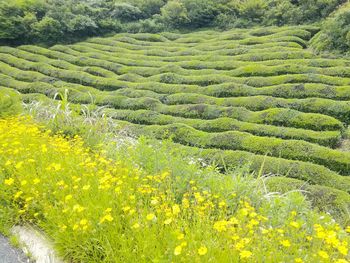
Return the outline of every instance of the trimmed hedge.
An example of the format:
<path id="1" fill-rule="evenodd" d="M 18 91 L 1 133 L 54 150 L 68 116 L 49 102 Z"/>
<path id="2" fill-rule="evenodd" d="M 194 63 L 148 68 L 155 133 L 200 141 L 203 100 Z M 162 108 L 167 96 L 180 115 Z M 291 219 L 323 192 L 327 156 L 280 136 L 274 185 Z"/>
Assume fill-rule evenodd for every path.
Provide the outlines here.
<path id="1" fill-rule="evenodd" d="M 263 110 L 271 108 L 289 108 L 304 112 L 310 112 L 317 113 L 322 112 L 322 114 L 328 115 L 336 118 L 344 122 L 349 123 L 350 121 L 350 102 L 346 101 L 338 101 L 327 99 L 316 98 L 298 99 L 290 99 L 278 98 L 267 96 L 253 96 L 247 97 L 225 98 L 220 98 L 212 97 L 195 93 L 177 93 L 164 97 L 163 101 L 167 104 L 197 104 L 202 103 L 223 106 L 244 107 L 247 109 L 255 111 Z"/>
<path id="2" fill-rule="evenodd" d="M 123 120 L 138 124 L 151 125 L 164 125 L 178 123 L 182 123 L 190 126 L 196 129 L 209 132 L 219 132 L 235 130 L 239 131 L 248 132 L 255 135 L 277 137 L 285 139 L 291 139 L 302 140 L 311 142 L 330 147 L 334 147 L 338 145 L 341 135 L 340 131 L 321 131 L 321 132 L 309 130 L 291 128 L 249 123 L 225 117 L 212 120 L 190 119 L 161 114 L 157 112 L 148 110 L 108 110 L 108 115 L 116 119 Z"/>
<path id="3" fill-rule="evenodd" d="M 120 64 L 114 63 L 107 61 L 103 61 L 99 59 L 91 58 L 82 55 L 80 56 L 76 56 L 56 51 L 43 48 L 36 46 L 22 46 L 18 48 L 24 51 L 31 52 L 38 55 L 42 55 L 52 59 L 55 59 L 64 60 L 73 64 L 75 64 L 81 66 L 92 66 L 101 67 L 105 69 L 109 70 L 113 72 L 118 73 L 118 71 L 121 66 Z M 64 48 L 68 49 L 68 46 Z"/>
<path id="4" fill-rule="evenodd" d="M 249 171 L 255 173 L 256 177 L 262 174 L 267 174 L 283 176 L 298 179 L 311 184 L 317 184 L 326 186 L 341 190 L 350 194 L 350 178 L 346 176 L 342 176 L 335 172 L 323 166 L 307 162 L 290 160 L 277 157 L 273 157 L 256 154 L 244 151 L 234 150 L 207 149 L 182 145 L 174 142 L 173 147 L 180 152 L 183 153 L 191 158 L 199 158 L 203 164 L 214 164 L 224 171 L 227 169 L 243 166 L 247 167 Z M 128 123 L 116 121 L 123 129 L 126 133 L 133 135 L 138 135 L 141 133 L 132 124 Z"/>
<path id="5" fill-rule="evenodd" d="M 281 157 L 287 159 L 317 163 L 337 172 L 348 175 L 350 172 L 350 153 L 334 150 L 321 146 L 307 142 L 296 140 L 285 140 L 277 138 L 255 136 L 248 133 L 234 131 L 230 131 L 218 133 L 210 133 L 199 131 L 184 124 L 170 124 L 172 125 L 161 126 L 157 125 L 147 126 L 133 125 L 135 134 L 148 134 L 158 139 L 162 139 L 166 133 L 170 135 L 173 140 L 181 144 L 204 148 L 212 148 L 247 151 L 258 154 L 265 154 L 277 157 Z"/>
<path id="6" fill-rule="evenodd" d="M 268 177 L 264 181 L 268 191 L 274 192 L 285 193 L 291 191 L 300 190 L 311 202 L 312 206 L 320 211 L 327 212 L 331 214 L 335 218 L 343 225 L 348 225 L 350 222 L 349 216 L 350 204 L 350 196 L 347 192 L 335 189 L 332 187 L 323 186 L 319 185 L 311 185 L 304 181 L 283 177 Z"/>
<path id="7" fill-rule="evenodd" d="M 221 117 L 228 117 L 247 122 L 262 124 L 267 124 L 281 126 L 300 128 L 323 131 L 321 130 L 339 130 L 344 128 L 341 122 L 331 117 L 320 114 L 310 113 L 303 113 L 295 110 L 278 108 L 265 110 L 261 111 L 253 112 L 241 107 L 226 107 L 203 104 L 194 104 L 192 105 L 182 105 L 164 106 L 156 109 L 160 113 L 189 118 L 213 119 Z M 148 107 L 148 109 L 155 109 L 152 107 Z"/>
<path id="8" fill-rule="evenodd" d="M 36 68 L 47 75 L 32 71 L 23 71 L 0 62 L 1 67 L 0 72 L 22 81 L 38 81 L 50 83 L 54 83 L 59 79 L 63 79 L 70 82 L 96 87 L 102 90 L 112 90 L 130 87 L 130 83 L 126 81 L 119 81 L 112 79 L 94 76 L 90 74 L 65 70 L 60 70 L 45 64 L 37 64 Z M 288 113 L 279 109 L 269 109 L 262 112 L 252 112 L 235 107 L 209 106 L 203 106 L 210 109 L 210 111 L 216 111 L 215 117 L 222 117 L 227 116 L 250 122 L 289 126 L 303 128 L 319 130 L 328 129 L 340 129 L 342 126 L 340 122 L 330 117 L 322 116 L 318 114 L 312 115 L 301 115 L 302 120 L 289 119 L 285 121 L 279 118 L 275 118 L 273 112 L 277 112 L 278 116 L 281 112 Z M 238 101 L 243 99 L 231 98 L 233 99 L 220 99 L 202 96 L 196 94 L 195 96 L 188 94 L 175 94 L 175 95 L 164 97 L 161 100 L 168 103 L 171 98 L 187 99 L 181 103 L 189 102 L 194 103 L 200 103 L 199 108 L 203 108 L 202 101 L 213 103 L 213 100 L 229 101 Z M 323 111 L 333 111 L 329 113 L 335 115 L 343 120 L 347 120 L 348 116 L 346 110 L 342 109 L 342 105 L 347 106 L 346 102 L 333 103 L 334 107 L 327 108 Z M 164 105 L 158 100 L 159 96 L 153 93 L 158 98 L 150 106 L 141 102 L 137 102 L 137 108 L 149 109 L 153 109 L 153 105 L 158 104 L 158 111 L 166 113 L 171 113 L 173 108 Z M 271 99 L 267 100 L 262 97 L 261 105 L 264 106 L 266 104 L 271 107 L 278 106 L 293 107 L 300 108 L 299 104 L 301 100 L 285 105 L 281 105 L 282 99 Z M 118 108 L 125 106 L 120 105 L 120 100 L 108 96 L 99 100 L 101 104 L 110 104 Z M 312 110 L 316 112 L 326 107 L 322 104 Z M 289 111 L 288 117 L 293 118 L 298 114 Z M 318 117 L 318 120 L 312 119 L 307 120 L 302 116 Z M 249 107 L 245 103 L 239 104 L 233 104 L 233 105 Z M 212 118 L 203 115 L 197 117 Z M 244 100 L 250 102 L 251 97 Z M 310 105 L 305 111 L 312 109 Z M 257 119 L 256 117 L 262 117 L 262 120 Z M 180 113 L 181 107 L 177 106 Z M 324 100 L 319 99 L 318 101 L 324 102 Z M 245 111 L 245 115 L 240 114 Z M 134 86 L 139 87 L 136 83 Z M 152 95 L 149 92 L 148 96 Z M 260 108 L 253 108 L 257 110 Z"/>

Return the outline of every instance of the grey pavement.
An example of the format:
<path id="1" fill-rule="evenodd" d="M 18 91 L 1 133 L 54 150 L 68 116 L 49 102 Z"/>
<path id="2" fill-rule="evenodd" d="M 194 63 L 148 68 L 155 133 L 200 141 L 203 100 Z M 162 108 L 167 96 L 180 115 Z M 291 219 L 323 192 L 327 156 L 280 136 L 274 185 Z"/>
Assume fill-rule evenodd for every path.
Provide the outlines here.
<path id="1" fill-rule="evenodd" d="M 9 242 L 5 237 L 0 234 L 0 263 L 27 263 L 31 261 L 25 256 L 23 252 L 18 249 L 12 247 Z"/>

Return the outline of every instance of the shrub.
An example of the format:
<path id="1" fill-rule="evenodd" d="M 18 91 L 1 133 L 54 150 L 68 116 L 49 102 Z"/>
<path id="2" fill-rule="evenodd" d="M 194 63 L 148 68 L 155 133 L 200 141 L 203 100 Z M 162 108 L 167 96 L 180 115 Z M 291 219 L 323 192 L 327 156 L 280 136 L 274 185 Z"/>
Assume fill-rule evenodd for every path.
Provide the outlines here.
<path id="1" fill-rule="evenodd" d="M 302 128 L 316 130 L 338 130 L 344 128 L 341 122 L 331 117 L 320 114 L 310 113 L 304 113 L 289 109 L 281 109 L 277 108 L 273 109 L 269 109 L 261 111 L 253 112 L 241 107 L 226 107 L 204 104 L 198 104 L 196 105 L 175 105 L 158 107 L 157 111 L 163 113 L 178 116 L 195 118 L 212 119 L 220 117 L 228 117 L 237 119 L 243 121 L 255 123 L 259 123 L 291 127 Z"/>
<path id="2" fill-rule="evenodd" d="M 180 27 L 189 23 L 190 21 L 189 17 L 188 16 L 188 12 L 185 6 L 181 2 L 176 0 L 171 0 L 173 1 L 168 1 L 166 5 L 161 8 L 161 14 L 165 21 L 171 25 L 175 27 Z"/>
<path id="3" fill-rule="evenodd" d="M 37 22 L 32 25 L 33 35 L 37 40 L 42 42 L 46 42 L 50 44 L 59 42 L 59 41 L 64 35 L 60 22 L 51 17 L 49 17 L 45 16 L 42 20 Z"/>
<path id="4" fill-rule="evenodd" d="M 327 211 L 331 213 L 334 217 L 338 218 L 344 224 L 348 224 L 349 220 L 348 215 L 350 195 L 343 191 L 338 190 L 328 187 L 317 185 L 311 185 L 300 180 L 290 178 L 282 177 L 270 177 L 265 180 L 265 182 L 268 190 L 281 193 L 286 193 L 290 191 L 295 191 L 295 189 L 302 191 L 312 203 L 314 207 L 321 211 Z"/>
<path id="5" fill-rule="evenodd" d="M 220 118 L 212 120 L 191 119 L 187 118 L 176 117 L 169 115 L 165 115 L 154 111 L 144 110 L 135 111 L 131 110 L 108 110 L 108 116 L 121 120 L 125 120 L 133 123 L 149 125 L 156 125 L 154 124 L 164 125 L 178 123 L 183 123 L 197 129 L 209 132 L 219 132 L 235 130 L 239 131 L 248 132 L 255 135 L 277 137 L 287 139 L 294 139 L 303 140 L 331 147 L 335 147 L 339 142 L 341 135 L 339 131 L 325 131 L 319 132 L 315 131 L 267 125 L 248 123 L 229 118 Z M 140 94 L 139 96 L 143 96 L 145 94 Z M 138 96 L 138 94 L 133 95 Z"/>
<path id="6" fill-rule="evenodd" d="M 348 170 L 350 163 L 350 154 L 331 149 L 306 142 L 294 140 L 284 140 L 275 138 L 254 136 L 250 134 L 236 131 L 232 131 L 217 133 L 208 133 L 196 130 L 183 124 L 173 124 L 164 126 L 144 126 L 146 127 L 135 126 L 138 134 L 143 133 L 149 134 L 160 140 L 164 134 L 169 134 L 174 141 L 182 144 L 205 148 L 212 148 L 236 150 L 241 150 L 261 154 L 267 154 L 276 157 L 281 157 L 287 159 L 309 161 L 323 165 L 337 172 L 344 174 L 348 174 Z"/>
<path id="7" fill-rule="evenodd" d="M 350 48 L 350 25 L 349 27 L 350 19 L 350 10 L 349 5 L 346 5 L 342 8 L 332 16 L 325 21 L 322 26 L 321 30 L 311 41 L 311 45 L 315 50 L 319 51 L 330 50 L 328 51 L 348 52 Z"/>
<path id="8" fill-rule="evenodd" d="M 110 12 L 111 17 L 115 19 L 119 19 L 123 21 L 132 21 L 137 20 L 143 17 L 141 10 L 137 7 L 127 3 L 115 3 L 112 10 Z"/>
<path id="9" fill-rule="evenodd" d="M 183 3 L 188 13 L 188 18 L 190 22 L 190 26 L 193 27 L 203 27 L 211 25 L 217 15 L 218 15 L 219 11 L 219 7 L 216 1 L 210 0 L 182 0 Z"/>
<path id="10" fill-rule="evenodd" d="M 244 151 L 221 150 L 217 149 L 205 149 L 179 145 L 175 145 L 174 149 L 183 151 L 193 157 L 198 157 L 205 164 L 214 164 L 224 171 L 230 170 L 234 167 L 244 166 L 248 165 L 248 169 L 256 175 L 254 176 L 260 176 L 263 174 L 281 176 L 297 179 L 305 183 L 305 181 L 313 185 L 322 185 L 341 190 L 349 194 L 349 188 L 347 188 L 350 182 L 348 177 L 340 175 L 320 165 L 314 164 L 307 162 L 289 160 L 281 158 L 259 155 Z"/>

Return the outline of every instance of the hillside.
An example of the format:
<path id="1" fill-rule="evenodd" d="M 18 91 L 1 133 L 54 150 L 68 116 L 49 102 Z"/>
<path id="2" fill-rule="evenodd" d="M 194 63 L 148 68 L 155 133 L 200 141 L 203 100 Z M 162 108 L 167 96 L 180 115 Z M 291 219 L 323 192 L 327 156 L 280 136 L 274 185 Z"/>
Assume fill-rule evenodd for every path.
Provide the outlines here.
<path id="1" fill-rule="evenodd" d="M 350 58 L 333 55 L 317 54 L 312 50 L 316 38 L 324 33 L 324 26 L 301 25 L 297 26 L 238 28 L 227 31 L 197 30 L 186 33 L 175 32 L 149 33 L 122 33 L 104 37 L 89 38 L 73 44 L 58 44 L 48 47 L 38 45 L 0 46 L 0 233 L 8 234 L 12 226 L 30 225 L 40 229 L 48 236 L 60 256 L 68 262 L 231 262 L 349 262 L 350 206 Z"/>
<path id="2" fill-rule="evenodd" d="M 319 29 L 311 26 L 293 27 L 271 27 L 248 29 L 237 29 L 220 33 L 216 31 L 200 31 L 187 34 L 166 33 L 156 34 L 120 34 L 106 38 L 93 38 L 71 45 L 56 45 L 50 48 L 27 45 L 16 47 L 0 46 L 0 86 L 18 90 L 25 102 L 58 98 L 68 90 L 68 101 L 77 108 L 84 104 L 103 106 L 103 114 L 112 118 L 133 136 L 145 135 L 160 139 L 170 136 L 184 150 L 209 162 L 213 161 L 220 166 L 233 167 L 248 163 L 251 171 L 288 177 L 326 188 L 330 199 L 313 201 L 320 209 L 336 204 L 336 213 L 345 214 L 350 205 L 350 181 L 349 177 L 350 153 L 338 148 L 347 137 L 346 128 L 350 121 L 350 60 L 323 58 L 314 54 L 307 49 L 309 40 Z"/>

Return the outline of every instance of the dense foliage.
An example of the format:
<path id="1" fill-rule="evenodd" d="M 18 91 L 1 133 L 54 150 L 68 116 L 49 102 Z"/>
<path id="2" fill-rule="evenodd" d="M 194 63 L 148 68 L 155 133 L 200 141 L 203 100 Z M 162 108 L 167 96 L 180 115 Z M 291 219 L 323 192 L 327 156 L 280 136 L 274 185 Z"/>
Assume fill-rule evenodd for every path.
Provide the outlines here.
<path id="1" fill-rule="evenodd" d="M 314 22 L 328 16 L 343 0 L 304 0 L 300 1 L 286 0 L 271 0 L 267 1 L 257 0 L 222 0 L 218 1 L 210 0 L 134 0 L 130 1 L 114 0 L 103 1 L 99 0 L 25 0 L 18 0 L 14 1 L 0 0 L 0 40 L 4 43 L 26 43 L 39 42 L 51 44 L 61 41 L 73 41 L 79 38 L 115 32 L 154 32 L 176 28 L 180 29 L 197 28 L 215 26 L 222 28 L 237 27 L 246 27 L 259 24 L 268 25 L 300 24 Z"/>
<path id="2" fill-rule="evenodd" d="M 350 51 L 350 5 L 347 4 L 332 16 L 323 23 L 322 30 L 316 35 L 312 41 L 312 46 L 315 50 L 320 51 L 329 50 L 327 51 L 332 51 L 336 50 L 336 51 L 345 53 Z"/>

